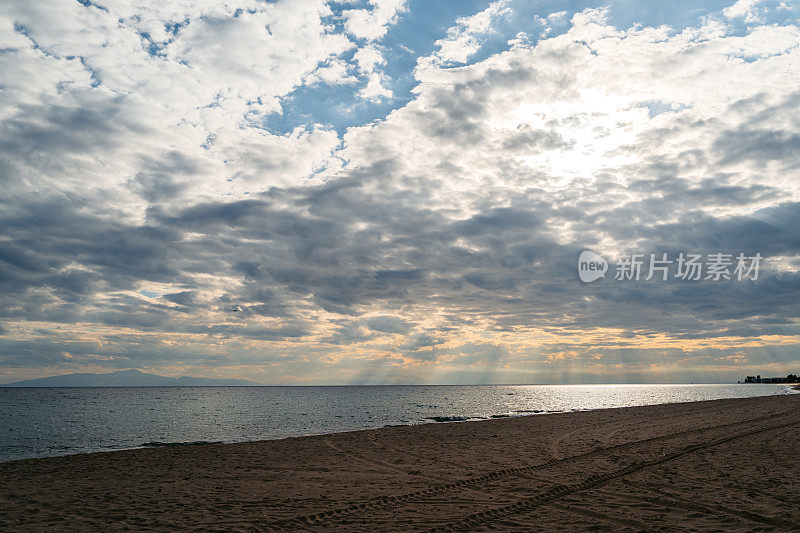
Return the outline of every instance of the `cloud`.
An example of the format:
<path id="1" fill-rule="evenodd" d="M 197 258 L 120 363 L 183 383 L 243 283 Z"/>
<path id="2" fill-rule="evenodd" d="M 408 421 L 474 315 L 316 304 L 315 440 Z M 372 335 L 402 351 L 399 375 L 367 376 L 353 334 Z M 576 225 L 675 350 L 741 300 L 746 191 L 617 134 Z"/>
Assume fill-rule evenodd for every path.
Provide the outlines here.
<path id="1" fill-rule="evenodd" d="M 756 8 L 761 2 L 761 0 L 737 0 L 734 4 L 723 9 L 724 16 L 728 18 L 744 18 L 745 22 L 749 23 L 756 22 L 760 19 Z"/>
<path id="2" fill-rule="evenodd" d="M 377 41 L 385 36 L 390 25 L 396 23 L 401 14 L 408 10 L 406 0 L 368 0 L 369 9 L 359 9 L 345 10 L 342 14 L 345 30 L 350 34 L 358 39 L 364 39 L 368 41 Z"/>
<path id="3" fill-rule="evenodd" d="M 398 334 L 406 334 L 412 329 L 412 325 L 406 320 L 400 317 L 388 316 L 377 316 L 366 319 L 366 324 L 369 329 L 383 333 Z"/>
<path id="4" fill-rule="evenodd" d="M 460 20 L 413 72 L 416 84 L 407 103 L 395 95 L 383 70 L 390 51 L 375 44 L 403 11 L 404 3 L 369 3 L 369 9 L 344 10 L 344 26 L 360 47 L 335 27 L 336 13 L 321 2 L 290 3 L 177 3 L 146 7 L 58 4 L 58 17 L 45 17 L 37 4 L 11 2 L 3 6 L 0 133 L 0 321 L 0 368 L 42 368 L 104 364 L 108 367 L 241 364 L 270 372 L 275 381 L 345 382 L 370 372 L 436 378 L 518 371 L 527 376 L 579 372 L 580 376 L 641 375 L 653 364 L 666 376 L 683 357 L 699 369 L 740 360 L 718 358 L 773 346 L 776 352 L 797 344 L 797 268 L 800 264 L 797 113 L 800 29 L 792 22 L 733 31 L 720 13 L 693 27 L 613 26 L 605 9 L 574 12 L 563 34 L 514 41 L 503 51 L 474 61 L 481 39 L 510 8 L 504 2 Z M 763 276 L 754 283 L 659 282 L 581 284 L 574 269 L 577 256 L 588 247 L 609 258 L 625 252 L 760 252 L 765 258 Z M 397 107 L 383 119 L 350 127 L 341 133 L 309 116 L 302 126 L 271 132 L 267 118 L 288 112 L 287 95 L 310 85 L 324 85 Z"/>
<path id="5" fill-rule="evenodd" d="M 304 79 L 304 83 L 310 85 L 317 83 L 324 83 L 330 85 L 353 84 L 359 80 L 350 74 L 351 69 L 347 62 L 340 59 L 332 59 L 326 64 L 317 68 Z"/>
<path id="6" fill-rule="evenodd" d="M 392 98 L 394 93 L 383 85 L 383 77 L 377 73 L 370 73 L 367 84 L 359 93 L 360 97 L 368 100 L 377 101 L 387 98 Z"/>
<path id="7" fill-rule="evenodd" d="M 360 71 L 366 73 L 372 73 L 375 69 L 376 66 L 385 65 L 386 61 L 379 47 L 371 43 L 370 45 L 360 48 L 354 55 L 353 59 L 357 64 Z"/>
<path id="8" fill-rule="evenodd" d="M 163 48 L 166 58 L 185 65 L 190 69 L 202 72 L 204 77 L 217 80 L 227 85 L 225 89 L 240 98 L 252 99 L 286 94 L 299 83 L 303 75 L 313 70 L 322 61 L 339 55 L 353 47 L 352 43 L 344 36 L 328 32 L 322 19 L 333 14 L 323 2 L 313 1 L 277 2 L 249 15 L 242 14 L 236 17 L 204 17 L 182 28 L 175 39 Z"/>
<path id="9" fill-rule="evenodd" d="M 448 29 L 446 38 L 438 40 L 435 44 L 440 49 L 432 56 L 438 61 L 444 63 L 464 63 L 481 48 L 481 39 L 488 33 L 493 31 L 493 25 L 498 19 L 511 17 L 513 13 L 508 0 L 497 0 L 484 10 L 467 17 L 462 17 L 456 20 L 456 25 Z"/>

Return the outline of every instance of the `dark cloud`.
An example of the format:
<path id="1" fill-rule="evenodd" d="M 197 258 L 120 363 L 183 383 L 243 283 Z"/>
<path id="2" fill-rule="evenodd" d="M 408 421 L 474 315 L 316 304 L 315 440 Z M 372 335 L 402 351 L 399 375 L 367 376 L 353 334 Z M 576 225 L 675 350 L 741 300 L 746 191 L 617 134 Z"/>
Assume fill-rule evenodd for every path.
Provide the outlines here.
<path id="1" fill-rule="evenodd" d="M 169 361 L 228 363 L 303 359 L 311 366 L 329 351 L 339 354 L 371 342 L 384 358 L 376 366 L 406 360 L 464 365 L 503 364 L 523 356 L 501 343 L 457 339 L 466 332 L 530 341 L 529 330 L 578 336 L 606 328 L 617 332 L 614 339 L 552 341 L 523 355 L 541 359 L 576 349 L 576 362 L 588 364 L 596 354 L 636 367 L 685 356 L 683 349 L 637 350 L 637 341 L 662 336 L 681 341 L 798 334 L 800 208 L 791 185 L 800 159 L 797 107 L 800 92 L 786 86 L 733 99 L 724 110 L 696 111 L 665 94 L 652 97 L 664 110 L 641 109 L 642 94 L 628 95 L 632 111 L 654 120 L 593 160 L 589 145 L 630 129 L 604 103 L 589 111 L 581 98 L 586 62 L 603 56 L 581 40 L 539 52 L 521 46 L 477 66 L 442 70 L 434 81 L 421 80 L 414 99 L 382 122 L 354 129 L 322 148 L 292 150 L 292 143 L 316 130 L 279 136 L 248 125 L 250 138 L 232 136 L 245 120 L 217 127 L 214 114 L 202 115 L 196 101 L 163 131 L 136 95 L 90 85 L 79 90 L 64 84 L 59 103 L 18 103 L 0 123 L 0 275 L 0 319 L 22 325 L 28 339 L 8 338 L 17 327 L 0 328 L 0 367 L 40 367 L 97 363 L 116 368 Z M 761 253 L 765 262 L 758 282 L 613 281 L 613 276 L 588 286 L 576 277 L 577 256 L 587 248 L 609 253 Z M 268 105 L 259 99 L 229 102 L 227 92 L 218 90 L 210 107 Z M 325 175 L 327 157 L 335 150 L 346 169 Z M 607 93 L 623 92 L 616 73 L 604 86 Z M 573 173 L 569 159 L 587 156 L 586 168 Z M 302 158 L 302 172 L 288 180 L 283 173 Z M 238 57 L 219 69 L 232 76 Z M 555 159 L 539 165 L 534 159 L 546 152 Z M 98 341 L 70 337 L 79 329 Z M 508 118 L 511 128 L 493 123 L 495 117 Z M 181 73 L 193 63 L 174 65 Z"/>
<path id="2" fill-rule="evenodd" d="M 748 128 L 742 128 L 735 130 L 722 131 L 713 146 L 720 155 L 720 164 L 726 165 L 744 161 L 757 161 L 761 162 L 774 161 L 782 161 L 787 168 L 792 169 L 797 168 L 800 158 L 800 135 L 793 131 L 775 130 L 763 130 Z"/>
<path id="3" fill-rule="evenodd" d="M 413 328 L 413 324 L 399 317 L 387 316 L 378 316 L 365 319 L 365 325 L 371 330 L 384 333 L 397 334 L 408 334 Z"/>
<path id="4" fill-rule="evenodd" d="M 496 205 L 481 197 L 481 212 L 459 219 L 448 211 L 429 208 L 428 190 L 401 197 L 373 186 L 388 177 L 361 172 L 324 185 L 293 189 L 274 189 L 253 200 L 207 202 L 175 209 L 151 208 L 143 225 L 129 224 L 56 197 L 23 198 L 0 219 L 6 238 L 1 247 L 4 317 L 65 323 L 88 322 L 147 330 L 266 340 L 302 339 L 313 334 L 310 322 L 263 327 L 250 322 L 258 316 L 280 320 L 304 314 L 309 304 L 318 309 L 356 318 L 376 307 L 388 313 L 408 305 L 437 306 L 458 311 L 457 326 L 475 319 L 490 320 L 497 331 L 512 331 L 518 326 L 545 325 L 573 328 L 616 327 L 641 333 L 663 331 L 684 337 L 700 332 L 738 331 L 746 337 L 759 329 L 751 319 L 789 320 L 797 314 L 797 278 L 766 271 L 756 283 L 615 283 L 609 280 L 587 287 L 575 278 L 576 254 L 595 243 L 580 236 L 607 234 L 622 241 L 633 236 L 640 252 L 759 252 L 766 258 L 800 254 L 800 237 L 764 220 L 773 220 L 788 228 L 800 214 L 796 204 L 788 203 L 760 212 L 757 218 L 709 215 L 697 211 L 679 215 L 683 203 L 730 205 L 771 192 L 766 186 L 738 187 L 702 182 L 690 188 L 684 181 L 641 180 L 629 186 L 641 199 L 610 212 L 580 217 L 561 198 L 542 196 L 537 190 L 505 192 Z M 417 332 L 405 318 L 386 316 L 358 320 L 340 327 L 326 342 L 343 345 L 372 340 L 383 334 L 407 335 L 402 352 L 425 361 L 437 357 L 436 347 L 446 340 L 440 332 Z M 107 295 L 137 289 L 142 282 L 167 283 L 184 289 L 148 299 Z M 230 277 L 238 282 L 204 298 L 194 274 Z M 556 243 L 554 228 L 567 223 L 576 230 L 574 241 Z M 225 314 L 225 324 L 203 324 L 198 317 L 208 312 Z M 644 215 L 657 208 L 678 215 L 675 223 Z M 775 324 L 760 331 L 789 334 L 796 330 L 792 323 Z M 60 351 L 55 349 L 36 356 L 58 360 Z"/>

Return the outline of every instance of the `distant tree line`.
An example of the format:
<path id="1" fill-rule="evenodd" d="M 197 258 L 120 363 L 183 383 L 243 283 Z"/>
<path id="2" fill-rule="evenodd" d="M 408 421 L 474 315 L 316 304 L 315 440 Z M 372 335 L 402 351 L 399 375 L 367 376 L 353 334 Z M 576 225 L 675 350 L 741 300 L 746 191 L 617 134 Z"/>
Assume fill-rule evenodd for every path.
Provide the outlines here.
<path id="1" fill-rule="evenodd" d="M 790 374 L 785 377 L 766 377 L 762 378 L 760 375 L 754 376 L 747 376 L 743 383 L 800 383 L 800 380 L 796 374 Z"/>

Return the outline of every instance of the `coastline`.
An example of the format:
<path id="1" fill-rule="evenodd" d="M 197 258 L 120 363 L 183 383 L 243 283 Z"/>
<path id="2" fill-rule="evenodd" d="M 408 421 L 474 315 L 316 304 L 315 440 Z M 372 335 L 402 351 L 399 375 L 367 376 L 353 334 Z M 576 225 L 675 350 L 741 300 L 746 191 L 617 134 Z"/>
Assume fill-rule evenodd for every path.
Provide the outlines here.
<path id="1" fill-rule="evenodd" d="M 158 394 L 149 394 L 148 387 L 128 388 L 20 388 L 0 389 L 5 407 L 5 422 L 0 421 L 0 463 L 14 460 L 134 449 L 155 446 L 172 446 L 197 442 L 224 443 L 253 442 L 311 435 L 319 435 L 403 425 L 458 422 L 631 406 L 676 403 L 777 394 L 797 394 L 790 385 L 762 384 L 655 384 L 651 385 L 622 385 L 520 386 L 516 385 L 454 386 L 303 387 L 277 393 L 268 388 L 192 387 L 178 393 L 174 388 L 160 388 Z M 176 412 L 186 402 L 203 408 Z M 204 408 L 212 395 L 214 399 L 212 411 Z M 381 403 L 382 409 L 371 409 L 374 402 Z M 70 427 L 82 427 L 79 436 Z"/>
<path id="2" fill-rule="evenodd" d="M 704 529 L 798 526 L 800 513 L 790 502 L 800 499 L 793 466 L 800 457 L 800 395 L 786 395 L 618 408 L 451 423 L 435 423 L 253 442 L 167 446 L 0 463 L 0 528 L 18 530 L 91 530 L 200 528 L 370 531 L 419 530 L 448 526 L 472 529 L 485 525 L 507 530 L 544 530 L 556 523 L 575 530 L 601 527 L 652 529 L 653 524 Z"/>

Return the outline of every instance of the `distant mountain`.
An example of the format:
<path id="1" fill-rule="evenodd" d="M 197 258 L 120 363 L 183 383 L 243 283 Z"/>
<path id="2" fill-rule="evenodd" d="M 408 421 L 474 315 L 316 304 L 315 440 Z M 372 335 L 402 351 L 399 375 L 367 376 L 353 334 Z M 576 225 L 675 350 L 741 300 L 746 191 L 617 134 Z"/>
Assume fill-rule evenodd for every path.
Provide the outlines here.
<path id="1" fill-rule="evenodd" d="M 21 381 L 5 384 L 0 384 L 0 387 L 111 387 L 134 386 L 257 386 L 262 384 L 247 380 L 235 379 L 216 379 L 189 377 L 171 378 L 143 372 L 136 369 L 130 369 L 105 374 L 87 373 L 78 373 L 40 378 Z"/>

